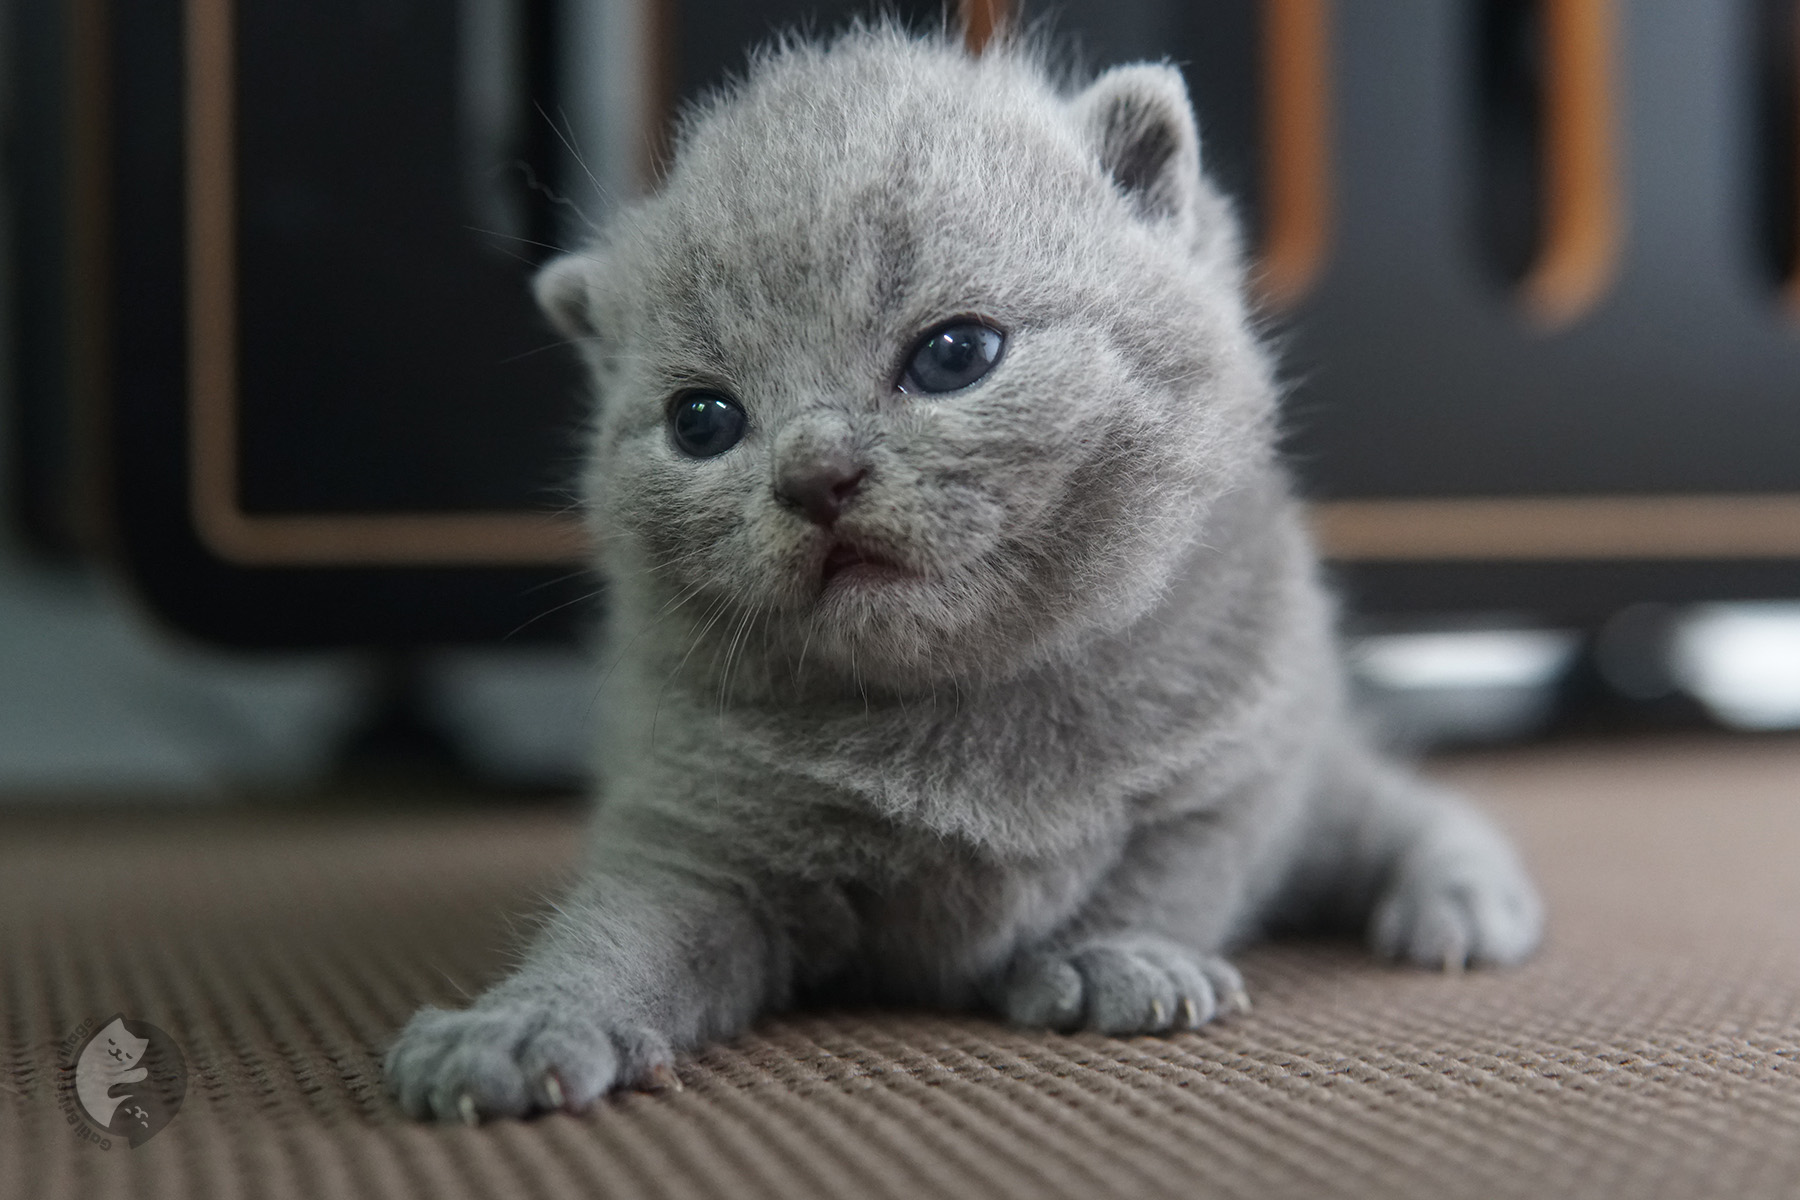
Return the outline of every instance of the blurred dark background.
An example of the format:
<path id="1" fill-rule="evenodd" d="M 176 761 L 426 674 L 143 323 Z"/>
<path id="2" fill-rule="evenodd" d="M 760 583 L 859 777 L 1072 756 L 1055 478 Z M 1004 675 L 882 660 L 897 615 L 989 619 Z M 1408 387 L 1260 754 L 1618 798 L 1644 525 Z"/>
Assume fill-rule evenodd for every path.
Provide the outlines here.
<path id="1" fill-rule="evenodd" d="M 549 789 L 580 785 L 593 689 L 585 632 L 600 596 L 568 514 L 581 399 L 574 363 L 528 303 L 529 272 L 654 179 L 672 113 L 741 66 L 746 48 L 786 28 L 830 31 L 868 4 L 704 0 L 5 0 L 0 5 L 5 240 L 0 445 L 0 795 L 131 790 L 193 795 L 354 775 Z M 1374 6 L 1309 0 L 1087 0 L 944 8 L 921 0 L 887 8 L 916 27 L 1039 24 L 1089 68 L 1149 57 L 1181 65 L 1200 113 L 1206 166 L 1238 198 L 1255 255 L 1258 299 L 1292 381 L 1289 445 L 1343 593 L 1357 676 L 1397 737 L 1424 746 L 1622 729 L 1800 727 L 1800 0 L 1398 0 Z"/>

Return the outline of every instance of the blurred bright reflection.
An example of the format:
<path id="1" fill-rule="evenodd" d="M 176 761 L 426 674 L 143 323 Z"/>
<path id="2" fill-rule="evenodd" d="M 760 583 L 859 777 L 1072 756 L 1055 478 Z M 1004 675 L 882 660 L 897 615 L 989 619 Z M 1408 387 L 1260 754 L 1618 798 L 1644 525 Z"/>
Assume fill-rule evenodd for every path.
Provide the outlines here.
<path id="1" fill-rule="evenodd" d="M 1550 630 L 1481 630 L 1380 635 L 1363 638 L 1356 645 L 1353 656 L 1357 672 L 1369 682 L 1389 689 L 1533 687 L 1553 681 L 1568 665 L 1577 647 L 1575 634 Z"/>
<path id="2" fill-rule="evenodd" d="M 1706 605 L 1694 609 L 1676 631 L 1672 654 L 1675 677 L 1721 722 L 1742 729 L 1774 729 L 1800 727 L 1800 602 Z"/>

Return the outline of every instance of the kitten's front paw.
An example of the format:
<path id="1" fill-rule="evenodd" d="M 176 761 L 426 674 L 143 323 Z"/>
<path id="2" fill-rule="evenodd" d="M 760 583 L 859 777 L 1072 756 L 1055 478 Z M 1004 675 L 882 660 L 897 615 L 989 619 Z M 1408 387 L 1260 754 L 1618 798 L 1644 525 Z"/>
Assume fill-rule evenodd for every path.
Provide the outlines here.
<path id="1" fill-rule="evenodd" d="M 475 1123 L 488 1116 L 522 1116 L 537 1110 L 581 1110 L 614 1087 L 679 1087 L 667 1041 L 649 1030 L 613 1027 L 594 1016 L 570 1012 L 566 1004 L 534 1000 L 486 1001 L 465 1012 L 425 1007 L 415 1015 L 392 1045 L 384 1064 L 388 1086 L 405 1111 L 412 1117 Z"/>
<path id="2" fill-rule="evenodd" d="M 1423 854 L 1402 861 L 1398 875 L 1374 908 L 1368 932 L 1371 947 L 1381 956 L 1451 971 L 1474 965 L 1514 965 L 1533 954 L 1542 936 L 1543 909 L 1535 889 L 1508 849 L 1493 846 L 1491 852 L 1442 857 Z"/>
<path id="3" fill-rule="evenodd" d="M 1094 942 L 1064 952 L 1028 952 L 1016 958 L 1001 986 L 997 1004 L 1005 1018 L 1018 1025 L 1066 1030 L 1081 1028 L 1114 1035 L 1167 1032 L 1195 1028 L 1232 1009 L 1248 1012 L 1249 1004 L 1241 976 L 1227 961 L 1163 939 L 1149 936 Z"/>

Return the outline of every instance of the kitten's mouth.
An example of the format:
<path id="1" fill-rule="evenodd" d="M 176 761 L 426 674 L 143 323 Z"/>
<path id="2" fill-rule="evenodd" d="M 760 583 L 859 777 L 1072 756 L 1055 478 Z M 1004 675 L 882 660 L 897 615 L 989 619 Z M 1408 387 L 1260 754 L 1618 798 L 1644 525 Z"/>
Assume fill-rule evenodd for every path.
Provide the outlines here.
<path id="1" fill-rule="evenodd" d="M 821 571 L 821 585 L 823 589 L 839 586 L 854 586 L 879 583 L 885 580 L 896 579 L 909 574 L 905 569 L 884 556 L 863 547 L 840 541 L 832 544 L 825 555 Z"/>

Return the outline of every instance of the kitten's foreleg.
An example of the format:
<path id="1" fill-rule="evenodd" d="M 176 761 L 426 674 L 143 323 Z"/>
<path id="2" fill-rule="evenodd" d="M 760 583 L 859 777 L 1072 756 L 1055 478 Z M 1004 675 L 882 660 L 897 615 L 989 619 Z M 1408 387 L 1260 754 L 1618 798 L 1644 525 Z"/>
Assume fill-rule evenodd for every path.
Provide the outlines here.
<path id="1" fill-rule="evenodd" d="M 539 1109 L 581 1109 L 614 1087 L 679 1087 L 672 1065 L 674 1052 L 741 1029 L 782 989 L 778 948 L 747 895 L 720 879 L 643 863 L 621 863 L 617 854 L 605 873 L 588 880 L 559 905 L 519 968 L 463 1011 L 422 1008 L 400 1034 L 386 1058 L 387 1083 L 410 1115 L 473 1122 L 487 1116 L 520 1115 Z"/>
<path id="2" fill-rule="evenodd" d="M 1140 830 L 1073 922 L 1042 943 L 1023 947 L 989 988 L 992 1003 L 1008 1020 L 1023 1026 L 1090 1030 L 1111 1034 L 1158 1033 L 1195 1028 L 1231 1010 L 1247 1011 L 1251 1006 L 1238 971 L 1218 953 L 1230 933 L 1245 883 L 1244 833 L 1209 812 L 1170 820 Z"/>
<path id="3" fill-rule="evenodd" d="M 1160 935 L 1119 932 L 1094 935 L 1073 946 L 1037 948 L 1017 955 L 994 991 L 993 1004 L 1012 1023 L 1026 1027 L 1064 1030 L 1085 1029 L 1117 1036 L 1194 1029 L 1230 1011 L 1249 1011 L 1250 1005 L 1241 976 L 1226 959 Z"/>

